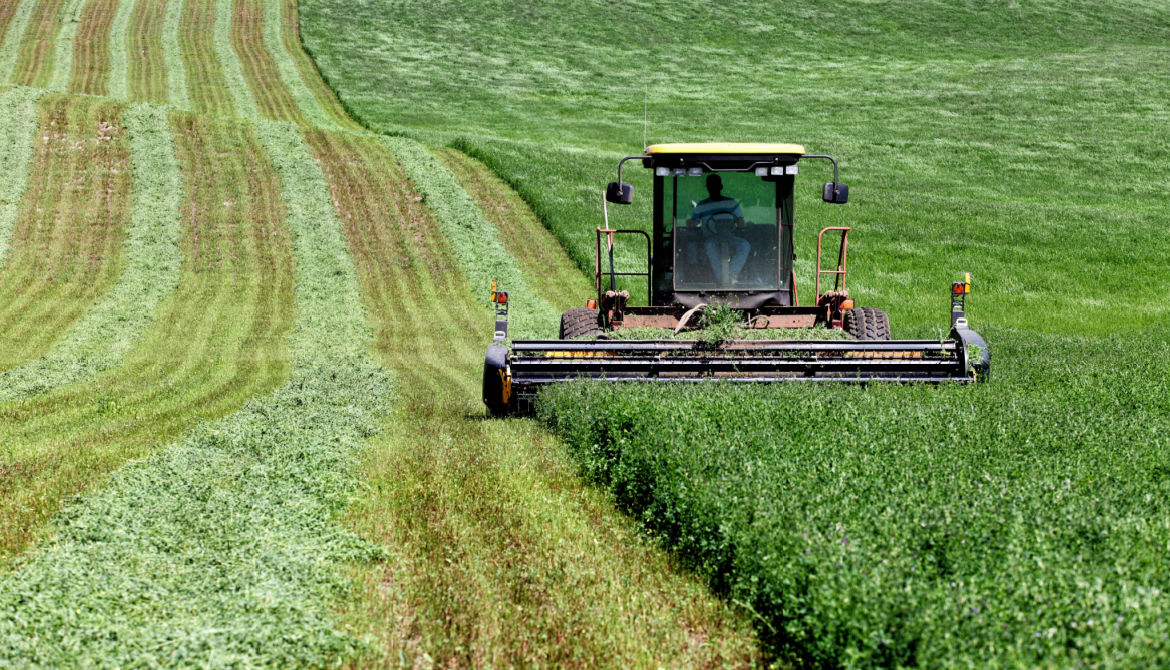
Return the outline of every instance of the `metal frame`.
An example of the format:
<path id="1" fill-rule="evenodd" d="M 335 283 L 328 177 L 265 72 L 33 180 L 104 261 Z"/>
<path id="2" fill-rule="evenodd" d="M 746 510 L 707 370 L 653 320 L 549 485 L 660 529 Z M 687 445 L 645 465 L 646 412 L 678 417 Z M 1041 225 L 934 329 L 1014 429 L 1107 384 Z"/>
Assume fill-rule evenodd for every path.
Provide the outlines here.
<path id="1" fill-rule="evenodd" d="M 643 230 L 633 229 L 611 229 L 598 227 L 596 231 L 595 270 L 595 282 L 599 302 L 603 295 L 601 279 L 604 274 L 609 274 L 611 282 L 611 290 L 616 290 L 616 276 L 645 276 L 647 281 L 647 300 L 652 300 L 652 241 L 650 235 Z M 647 264 L 645 272 L 619 272 L 615 271 L 613 254 L 614 246 L 614 238 L 615 234 L 634 234 L 644 236 L 646 243 L 646 254 Z M 610 265 L 610 272 L 604 273 L 601 268 L 601 238 L 603 233 L 607 234 L 607 241 Z"/>
<path id="2" fill-rule="evenodd" d="M 835 276 L 834 283 L 834 291 L 845 290 L 845 286 L 847 255 L 847 237 L 851 227 L 833 226 L 821 230 L 817 239 L 817 257 L 815 287 L 816 303 L 819 304 L 822 294 L 820 290 L 820 280 L 822 274 L 831 274 Z M 841 231 L 841 237 L 836 270 L 822 270 L 822 240 L 825 233 L 831 231 Z"/>

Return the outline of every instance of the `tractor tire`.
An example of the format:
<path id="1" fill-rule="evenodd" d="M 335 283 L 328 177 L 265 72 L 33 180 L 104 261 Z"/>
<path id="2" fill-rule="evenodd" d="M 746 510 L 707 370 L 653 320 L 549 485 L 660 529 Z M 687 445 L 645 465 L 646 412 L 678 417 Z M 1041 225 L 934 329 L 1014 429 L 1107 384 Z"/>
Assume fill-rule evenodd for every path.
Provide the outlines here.
<path id="1" fill-rule="evenodd" d="M 879 309 L 867 307 L 857 307 L 844 312 L 843 329 L 857 340 L 884 341 L 890 340 L 890 331 L 887 313 Z"/>
<path id="2" fill-rule="evenodd" d="M 582 307 L 568 309 L 562 314 L 559 339 L 566 340 L 599 335 L 603 332 L 599 324 L 599 310 Z"/>

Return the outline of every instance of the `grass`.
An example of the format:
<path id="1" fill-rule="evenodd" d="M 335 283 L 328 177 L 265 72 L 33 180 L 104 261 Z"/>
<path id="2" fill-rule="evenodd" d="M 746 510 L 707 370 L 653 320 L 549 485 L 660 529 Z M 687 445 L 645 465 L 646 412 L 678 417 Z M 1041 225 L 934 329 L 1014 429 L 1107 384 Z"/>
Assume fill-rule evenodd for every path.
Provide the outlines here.
<path id="1" fill-rule="evenodd" d="M 649 141 L 795 141 L 839 159 L 853 199 L 845 208 L 819 204 L 816 187 L 830 175 L 825 165 L 802 161 L 797 197 L 797 277 L 804 297 L 810 294 L 816 233 L 822 226 L 852 225 L 849 288 L 858 303 L 888 310 L 895 337 L 939 337 L 946 326 L 947 284 L 968 270 L 976 281 L 967 316 L 988 341 L 996 367 L 988 387 L 944 389 L 598 390 L 565 396 L 545 417 L 573 445 L 581 463 L 612 491 L 648 530 L 673 533 L 665 541 L 714 586 L 752 611 L 772 653 L 808 665 L 971 664 L 975 658 L 1004 665 L 1157 664 L 1165 657 L 1162 604 L 1151 595 L 1166 588 L 1154 469 L 1165 446 L 1158 430 L 1166 370 L 1166 305 L 1149 297 L 1170 289 L 1161 225 L 1170 212 L 1156 186 L 1170 178 L 1164 127 L 1170 118 L 1170 70 L 1165 66 L 1170 16 L 1159 3 L 1017 2 L 992 9 L 978 3 L 722 4 L 717 12 L 698 2 L 623 5 L 479 2 L 445 6 L 409 2 L 362 12 L 335 0 L 304 1 L 305 42 L 346 107 L 374 129 L 457 148 L 487 166 L 522 196 L 583 271 L 591 272 L 600 193 L 619 157 L 640 151 L 643 95 L 649 101 Z M 650 182 L 634 168 L 636 205 L 609 212 L 619 228 L 647 225 Z M 960 579 L 905 576 L 931 562 L 937 546 Z M 805 539 L 784 534 L 792 526 L 817 537 L 824 554 L 804 559 Z M 891 525 L 905 556 L 880 539 L 883 520 Z M 1021 485 L 1001 499 L 980 491 L 980 485 Z M 954 485 L 922 467 L 956 465 Z M 1055 497 L 1066 478 L 1086 494 Z M 535 295 L 516 290 L 513 306 Z M 945 529 L 930 513 L 950 514 Z M 981 536 L 963 545 L 962 529 Z"/>
<path id="2" fill-rule="evenodd" d="M 21 0 L 15 3 L 6 3 L 5 7 L 10 8 L 11 14 L 3 40 L 0 44 L 0 83 L 10 83 L 22 48 L 24 35 L 31 20 L 33 11 L 36 5 L 36 0 Z"/>
<path id="3" fill-rule="evenodd" d="M 251 92 L 244 69 L 245 58 L 242 53 L 245 46 L 239 38 L 240 24 L 237 20 L 236 2 L 220 2 L 213 0 L 203 0 L 215 6 L 215 18 L 213 42 L 227 89 L 232 99 L 235 116 L 245 119 L 255 119 L 262 118 L 256 100 Z"/>
<path id="4" fill-rule="evenodd" d="M 406 176 L 415 184 L 424 200 L 433 210 L 443 233 L 449 240 L 460 270 L 468 277 L 470 287 L 479 287 L 480 295 L 486 296 L 493 280 L 498 280 L 500 289 L 533 298 L 512 304 L 510 310 L 510 333 L 515 337 L 536 337 L 558 326 L 561 313 L 528 289 L 529 283 L 517 261 L 508 254 L 496 229 L 486 221 L 482 211 L 460 186 L 450 171 L 422 145 L 410 139 L 389 137 L 382 140 L 402 165 Z"/>
<path id="5" fill-rule="evenodd" d="M 1165 453 L 1170 446 L 1165 365 L 1168 343 L 1154 334 L 1103 344 L 1094 338 L 1043 335 L 994 328 L 998 356 L 1018 363 L 1000 369 L 992 383 L 975 387 L 739 387 L 723 390 L 579 384 L 551 389 L 540 396 L 540 413 L 569 444 L 583 470 L 718 591 L 758 614 L 760 633 L 772 655 L 802 665 L 960 667 L 974 662 L 986 667 L 1149 667 L 1167 660 L 1165 544 L 1170 541 L 1163 511 L 1166 498 Z"/>
<path id="6" fill-rule="evenodd" d="M 166 4 L 148 3 L 153 7 L 157 7 L 156 13 L 144 12 L 151 17 L 144 22 L 142 7 L 138 7 L 138 3 L 128 0 L 117 3 L 108 31 L 109 73 L 107 79 L 107 96 L 116 99 L 129 99 L 130 80 L 129 69 L 131 64 L 130 49 L 135 49 L 140 58 L 150 63 L 156 58 L 161 50 L 159 37 L 162 11 Z M 151 102 L 165 102 L 165 99 L 147 100 Z M 160 70 L 163 66 L 160 61 L 157 66 Z M 160 77 L 165 81 L 165 71 Z M 131 40 L 135 44 L 131 48 Z"/>
<path id="7" fill-rule="evenodd" d="M 187 94 L 192 111 L 197 113 L 229 117 L 233 115 L 233 93 L 229 90 L 220 56 L 221 50 L 216 48 L 217 26 L 221 23 L 217 18 L 217 4 L 204 0 L 184 0 L 176 36 L 187 87 Z M 179 0 L 168 0 L 168 5 Z M 226 27 L 219 30 L 226 32 Z M 230 45 L 227 50 L 230 54 Z"/>
<path id="8" fill-rule="evenodd" d="M 266 118 L 288 121 L 302 125 L 307 123 L 298 104 L 283 81 L 275 59 L 266 42 L 266 9 L 264 0 L 235 0 L 232 15 L 231 39 L 233 47 L 238 57 L 243 76 L 261 114 Z M 277 21 L 273 16 L 271 23 L 276 25 Z"/>
<path id="9" fill-rule="evenodd" d="M 122 78 L 123 86 L 128 86 L 129 97 L 135 100 L 159 103 L 169 102 L 168 86 L 171 73 L 165 56 L 163 30 L 169 6 L 177 3 L 173 0 L 169 2 L 134 2 L 130 27 L 115 34 L 123 37 L 134 57 L 129 59 Z M 111 84 L 119 78 L 113 75 Z"/>
<path id="10" fill-rule="evenodd" d="M 743 621 L 710 599 L 692 580 L 672 574 L 668 561 L 651 546 L 596 493 L 582 487 L 560 445 L 531 422 L 485 423 L 477 395 L 485 301 L 454 268 L 461 263 L 438 212 L 427 207 L 442 196 L 411 189 L 387 149 L 378 140 L 314 131 L 307 136 L 331 186 L 376 335 L 375 353 L 396 379 L 395 411 L 362 460 L 367 489 L 347 515 L 356 531 L 388 550 L 391 559 L 378 569 L 355 571 L 363 590 L 349 612 L 352 627 L 378 637 L 382 647 L 365 664 L 512 665 L 745 665 L 756 653 Z M 532 219 L 519 218 L 510 225 L 523 226 Z"/>
<path id="11" fill-rule="evenodd" d="M 71 74 L 67 89 L 71 92 L 93 95 L 107 95 L 111 71 L 110 34 L 111 26 L 119 5 L 119 0 L 94 0 L 86 3 L 82 9 L 75 37 L 72 43 Z"/>
<path id="12" fill-rule="evenodd" d="M 484 164 L 457 150 L 450 148 L 436 150 L 436 155 L 455 176 L 460 185 L 477 204 L 485 217 L 498 232 L 508 254 L 515 259 L 525 277 L 541 279 L 530 286 L 535 293 L 557 309 L 563 310 L 584 304 L 585 299 L 595 294 L 593 284 L 584 278 L 577 267 L 568 259 L 559 243 L 544 227 L 525 202 Z"/>
<path id="13" fill-rule="evenodd" d="M 33 154 L 37 125 L 36 101 L 40 93 L 28 88 L 12 88 L 0 94 L 0 112 L 11 121 L 0 127 L 0 267 L 9 253 L 13 231 L 19 214 L 20 204 L 28 182 L 28 168 Z"/>
<path id="14" fill-rule="evenodd" d="M 31 395 L 88 377 L 117 365 L 151 322 L 161 301 L 175 290 L 180 274 L 182 230 L 178 215 L 182 196 L 181 177 L 175 156 L 169 120 L 165 109 L 141 104 L 130 107 L 124 114 L 132 177 L 135 186 L 126 234 L 125 265 L 114 284 L 48 353 L 25 364 L 0 373 L 0 401 Z"/>
<path id="15" fill-rule="evenodd" d="M 28 19 L 28 26 L 20 43 L 19 54 L 11 80 L 15 84 L 41 88 L 48 87 L 54 72 L 57 34 L 62 27 L 59 18 L 67 0 L 37 0 Z"/>
<path id="16" fill-rule="evenodd" d="M 0 369 L 6 369 L 40 355 L 68 330 L 111 285 L 121 269 L 121 244 L 130 202 L 130 168 L 120 105 L 94 98 L 86 99 L 50 94 L 39 101 L 39 128 L 35 152 L 28 166 L 29 175 L 7 262 L 10 270 L 0 277 L 0 296 L 4 296 L 0 316 L 6 325 L 0 339 Z"/>
<path id="17" fill-rule="evenodd" d="M 293 359 L 290 380 L 271 395 L 252 400 L 230 417 L 198 427 L 179 443 L 115 476 L 107 487 L 75 505 L 59 519 L 57 538 L 7 579 L 0 590 L 0 636 L 7 641 L 0 653 L 8 662 L 68 666 L 100 664 L 275 667 L 332 665 L 354 656 L 366 645 L 336 628 L 333 607 L 347 592 L 342 570 L 347 565 L 376 558 L 381 551 L 340 529 L 334 518 L 357 491 L 353 460 L 389 402 L 388 376 L 364 354 L 369 338 L 354 271 L 320 172 L 295 129 L 282 124 L 262 124 L 257 130 L 265 151 L 246 154 L 249 166 L 266 154 L 290 203 L 287 214 L 296 257 L 295 322 L 289 338 Z"/>
<path id="18" fill-rule="evenodd" d="M 180 38 L 185 3 L 178 0 L 166 0 L 166 10 L 163 23 L 163 59 L 166 66 L 168 93 L 168 102 L 177 108 L 188 110 L 192 109 L 187 86 L 187 72 L 184 58 L 182 54 L 183 44 Z"/>
<path id="19" fill-rule="evenodd" d="M 247 130 L 198 117 L 181 115 L 173 119 L 174 144 L 183 179 L 183 260 L 176 291 L 162 303 L 157 315 L 119 367 L 44 395 L 0 405 L 0 466 L 7 473 L 0 483 L 0 558 L 5 564 L 45 532 L 45 525 L 68 496 L 90 489 L 128 461 L 148 455 L 183 434 L 201 419 L 215 419 L 237 410 L 249 397 L 269 392 L 285 381 L 289 370 L 287 335 L 292 321 L 292 246 L 277 176 L 254 135 Z"/>

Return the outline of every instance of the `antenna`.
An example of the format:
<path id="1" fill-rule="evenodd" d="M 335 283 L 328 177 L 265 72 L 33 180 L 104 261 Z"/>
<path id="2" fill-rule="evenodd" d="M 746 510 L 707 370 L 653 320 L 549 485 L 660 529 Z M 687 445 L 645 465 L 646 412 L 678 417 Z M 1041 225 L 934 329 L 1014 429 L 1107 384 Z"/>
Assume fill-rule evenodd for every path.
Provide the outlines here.
<path id="1" fill-rule="evenodd" d="M 648 116 L 647 107 L 648 89 L 644 87 L 644 123 L 643 146 L 644 153 L 648 147 L 647 142 L 647 136 Z"/>

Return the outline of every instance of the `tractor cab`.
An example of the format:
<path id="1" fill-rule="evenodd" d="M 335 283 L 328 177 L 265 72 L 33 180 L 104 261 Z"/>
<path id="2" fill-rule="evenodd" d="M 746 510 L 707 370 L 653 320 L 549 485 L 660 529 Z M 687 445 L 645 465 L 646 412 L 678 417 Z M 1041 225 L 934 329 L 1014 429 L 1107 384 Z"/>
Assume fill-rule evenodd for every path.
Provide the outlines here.
<path id="1" fill-rule="evenodd" d="M 607 187 L 606 202 L 628 204 L 632 199 L 632 187 L 621 182 L 622 163 L 638 160 L 653 173 L 653 221 L 650 232 L 628 231 L 648 236 L 646 307 L 685 309 L 719 301 L 746 310 L 808 314 L 791 325 L 811 325 L 814 320 L 825 321 L 831 314 L 816 318 L 822 310 L 798 309 L 799 303 L 793 268 L 794 185 L 801 158 L 832 158 L 805 154 L 803 146 L 790 144 L 730 143 L 686 143 L 650 145 L 643 155 L 627 157 L 619 164 L 619 180 Z M 608 225 L 598 235 L 597 285 L 600 302 L 613 302 L 606 299 L 602 233 L 609 230 Z M 834 160 L 834 182 L 825 183 L 823 197 L 828 202 L 845 203 L 849 187 L 837 182 Z M 838 285 L 844 280 L 845 230 L 841 230 L 841 240 Z M 649 312 L 621 305 L 618 314 Z M 614 230 L 607 239 L 611 248 L 613 234 L 627 232 Z M 618 288 L 612 276 L 610 289 Z M 640 326 L 645 319 L 634 316 Z"/>

